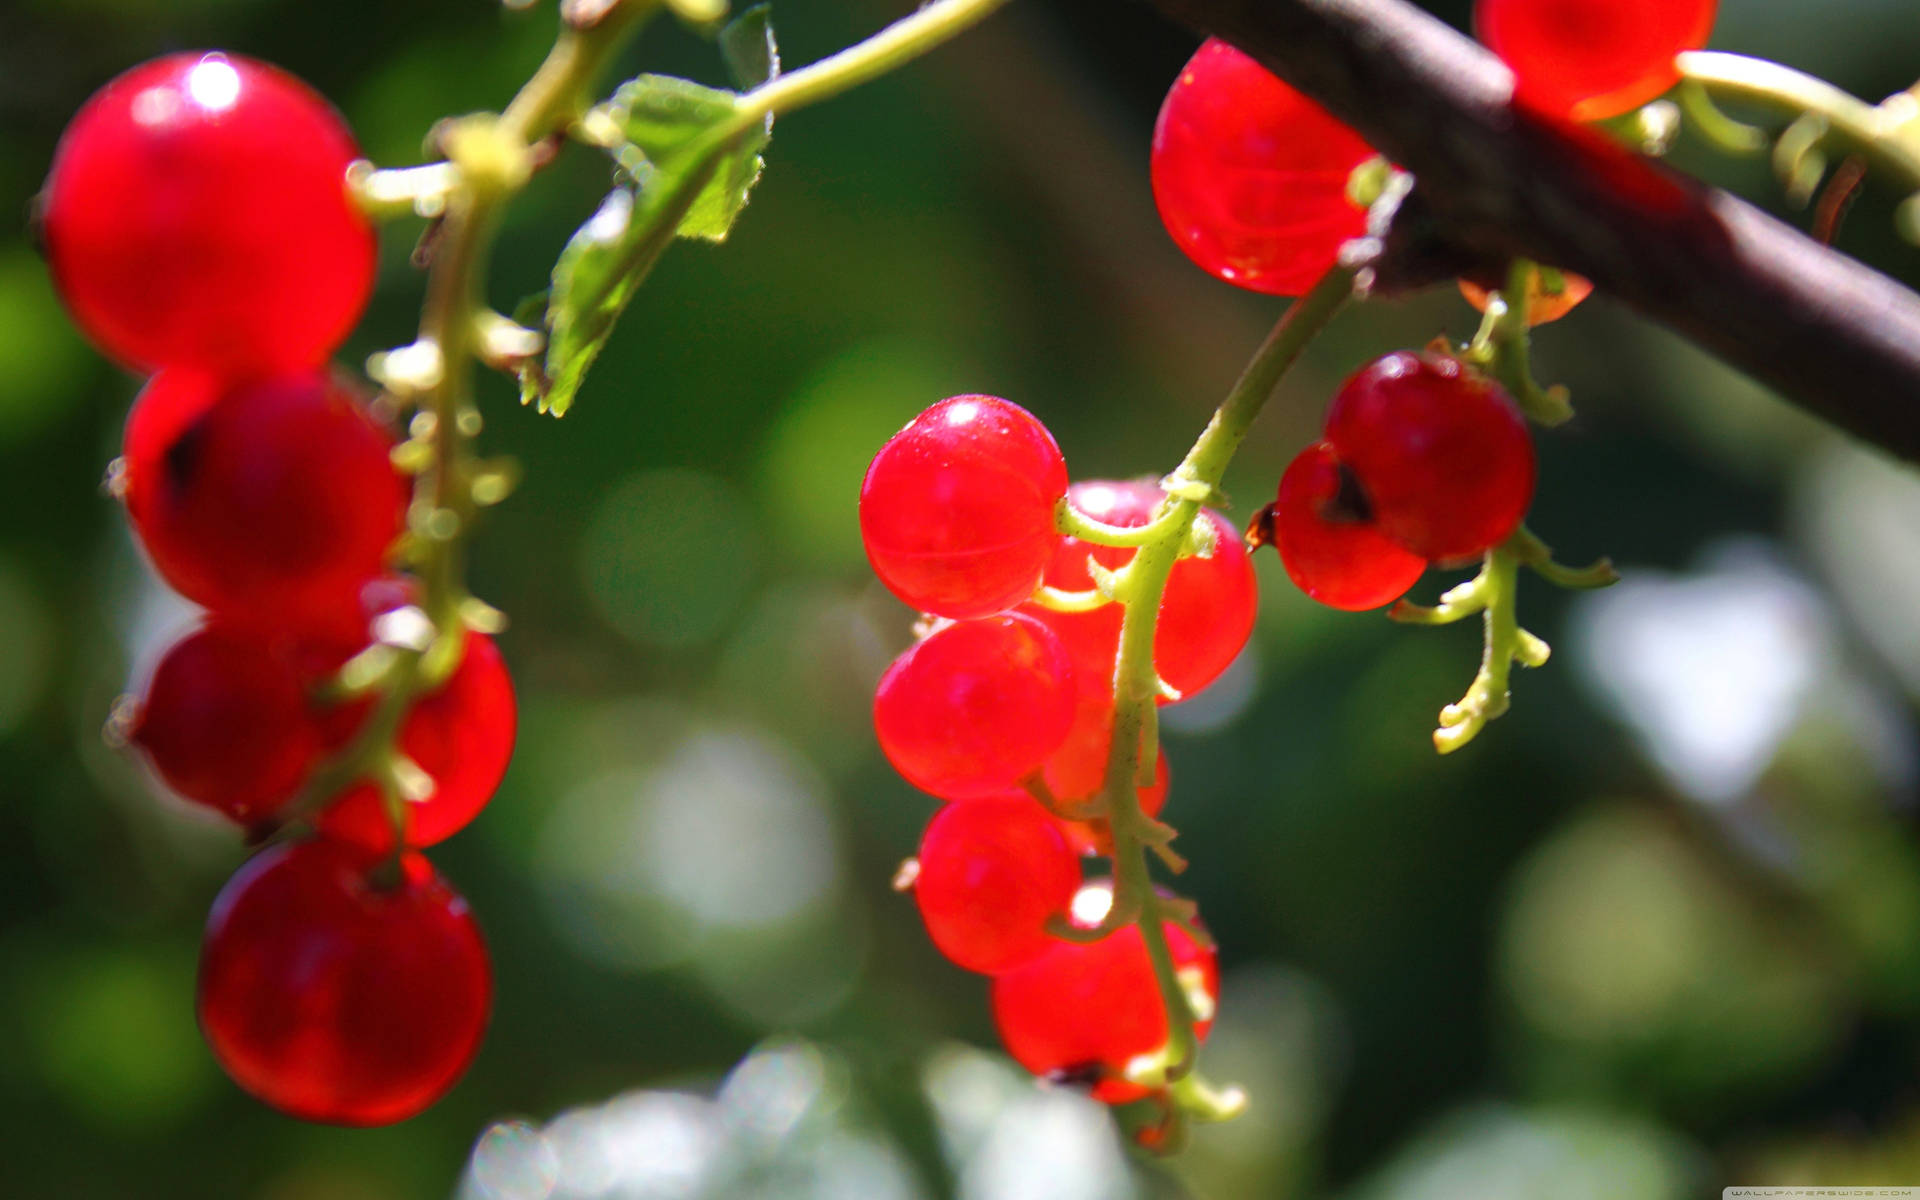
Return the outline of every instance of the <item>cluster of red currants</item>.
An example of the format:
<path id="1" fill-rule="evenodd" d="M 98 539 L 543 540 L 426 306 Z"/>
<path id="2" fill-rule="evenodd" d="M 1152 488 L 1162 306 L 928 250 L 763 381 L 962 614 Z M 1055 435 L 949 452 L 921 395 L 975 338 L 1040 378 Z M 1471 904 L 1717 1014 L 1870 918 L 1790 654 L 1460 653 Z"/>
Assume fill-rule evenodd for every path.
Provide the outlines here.
<path id="1" fill-rule="evenodd" d="M 1107 821 L 1062 814 L 1097 811 L 1109 766 L 1122 617 L 1120 604 L 1064 612 L 1033 600 L 1042 587 L 1083 594 L 1095 587 L 1095 574 L 1125 568 L 1136 550 L 1088 543 L 1058 532 L 1062 505 L 1111 528 L 1138 528 L 1153 520 L 1164 496 L 1146 482 L 1085 482 L 1069 487 L 1065 462 L 1050 432 L 1026 410 L 999 398 L 969 394 L 944 400 L 922 413 L 878 452 L 861 487 L 860 516 L 865 551 L 878 576 L 902 601 L 929 615 L 923 638 L 895 661 L 879 682 L 873 711 L 879 742 L 890 762 L 911 783 L 946 802 L 922 836 L 913 888 L 932 942 L 955 964 L 993 977 L 991 1005 L 1012 1056 L 1034 1072 L 1086 1081 L 1100 1099 L 1119 1103 L 1145 1094 L 1124 1076 L 1128 1062 L 1163 1048 L 1170 1032 L 1143 935 L 1136 925 L 1089 943 L 1054 936 L 1050 923 L 1098 921 L 1088 905 L 1106 885 L 1082 883 L 1081 857 L 1112 849 Z M 1161 599 L 1153 647 L 1155 669 L 1172 690 L 1189 697 L 1216 678 L 1244 647 L 1254 624 L 1257 596 L 1249 556 L 1225 518 L 1208 510 L 1213 548 L 1175 564 Z M 1169 922 L 1166 933 L 1204 1034 L 1218 988 L 1214 952 Z M 1156 780 L 1138 788 L 1139 807 L 1149 817 L 1164 805 L 1169 782 L 1162 754 Z"/>
<path id="2" fill-rule="evenodd" d="M 293 1116 L 349 1124 L 385 1124 L 417 1113 L 457 1081 L 477 1048 L 491 1005 L 491 973 L 483 941 L 464 901 L 416 850 L 461 829 L 493 795 L 510 757 L 516 718 L 510 678 L 492 641 L 472 632 L 448 676 L 414 697 L 392 740 L 418 784 L 403 802 L 370 779 L 329 779 L 324 767 L 361 734 L 375 702 L 333 695 L 339 668 L 375 643 L 417 653 L 436 633 L 414 601 L 418 587 L 388 567 L 408 509 L 408 482 L 392 463 L 393 435 L 352 382 L 326 365 L 367 303 L 376 269 L 374 232 L 349 195 L 348 170 L 358 154 L 345 122 L 308 86 L 274 67 L 236 56 L 212 53 L 166 56 L 123 73 L 85 103 L 60 141 L 41 202 L 42 231 L 54 281 L 77 322 L 108 356 L 153 375 L 134 403 L 114 484 L 157 574 L 206 611 L 198 626 L 166 651 L 138 700 L 122 713 L 124 731 L 172 791 L 263 837 L 295 819 L 315 825 L 316 837 L 278 843 L 245 864 L 216 900 L 203 943 L 197 1003 L 201 1026 L 219 1062 L 245 1090 Z"/>

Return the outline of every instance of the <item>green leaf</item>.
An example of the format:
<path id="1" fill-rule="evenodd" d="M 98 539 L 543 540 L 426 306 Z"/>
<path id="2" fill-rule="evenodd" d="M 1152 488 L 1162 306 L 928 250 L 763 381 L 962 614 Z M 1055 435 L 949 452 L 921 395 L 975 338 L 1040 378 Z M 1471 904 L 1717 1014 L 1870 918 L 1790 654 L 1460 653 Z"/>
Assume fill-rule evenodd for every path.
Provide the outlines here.
<path id="1" fill-rule="evenodd" d="M 770 121 L 757 129 L 738 132 L 737 94 L 669 76 L 643 75 L 623 85 L 615 94 L 609 111 L 628 143 L 615 155 L 644 193 L 661 172 L 686 172 L 695 158 L 717 152 L 721 156 L 700 195 L 689 205 L 678 234 L 718 242 L 725 239 L 765 166 L 759 154 L 770 134 Z M 729 142 L 716 150 L 716 138 Z"/>
<path id="2" fill-rule="evenodd" d="M 763 3 L 749 9 L 728 24 L 719 35 L 719 47 L 735 85 L 744 90 L 755 88 L 776 77 L 780 72 L 780 61 L 770 15 L 770 5 Z"/>

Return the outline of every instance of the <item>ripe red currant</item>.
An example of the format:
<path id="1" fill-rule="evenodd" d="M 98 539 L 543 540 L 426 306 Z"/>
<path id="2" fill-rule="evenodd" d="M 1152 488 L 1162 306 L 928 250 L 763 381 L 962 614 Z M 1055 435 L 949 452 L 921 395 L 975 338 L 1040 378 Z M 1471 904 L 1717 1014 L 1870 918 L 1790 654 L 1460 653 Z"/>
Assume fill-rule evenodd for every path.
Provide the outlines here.
<path id="1" fill-rule="evenodd" d="M 209 918 L 202 950 L 197 1005 L 201 1027 L 220 1065 L 246 1092 L 293 1117 L 338 1124 L 379 1125 L 406 1119 L 432 1104 L 466 1071 L 486 1025 L 491 1001 L 491 972 L 484 944 L 464 901 L 423 857 L 409 853 L 399 861 L 398 879 L 385 879 L 383 856 L 323 839 L 273 847 L 246 863 L 221 892 Z"/>
<path id="2" fill-rule="evenodd" d="M 210 608 L 280 625 L 336 624 L 341 611 L 355 611 L 360 587 L 380 572 L 387 549 L 400 531 L 407 489 L 389 461 L 390 438 L 345 385 L 321 371 L 306 371 L 229 385 L 201 372 L 168 369 L 155 377 L 137 399 L 127 425 L 124 454 L 127 514 L 159 573 L 182 594 Z"/>
<path id="3" fill-rule="evenodd" d="M 1170 1030 L 1141 929 L 1131 924 L 1089 945 L 1058 940 L 1038 957 L 993 979 L 990 999 L 996 1024 L 1010 1056 L 1036 1075 L 1096 1080 L 1092 1095 L 1108 1103 L 1123 1103 L 1143 1097 L 1147 1090 L 1122 1077 L 1129 1060 L 1163 1049 Z M 1169 922 L 1163 926 L 1186 991 L 1196 1002 L 1196 1033 L 1203 1040 L 1210 1028 L 1219 988 L 1216 956 Z"/>
<path id="4" fill-rule="evenodd" d="M 922 836 L 914 894 L 930 937 L 942 954 L 964 969 L 995 975 L 1036 957 L 1053 943 L 1044 926 L 1049 916 L 1065 916 L 1080 882 L 1079 860 L 1050 815 L 1025 793 L 1009 793 L 943 805 Z"/>
<path id="5" fill-rule="evenodd" d="M 863 482 L 859 509 L 864 547 L 876 574 L 899 598 L 917 609 L 958 620 L 986 616 L 1012 607 L 1031 595 L 1059 538 L 1054 526 L 1055 510 L 1068 485 L 1065 464 L 1054 439 L 1037 419 L 1015 404 L 990 396 L 967 395 L 950 398 L 930 407 L 884 445 L 874 459 Z"/>
<path id="6" fill-rule="evenodd" d="M 1097 796 L 1104 786 L 1112 737 L 1113 704 L 1111 696 L 1099 687 L 1089 687 L 1082 679 L 1074 721 L 1065 741 L 1044 764 L 1043 777 L 1050 792 L 1064 802 L 1082 802 Z M 1077 854 L 1106 853 L 1111 844 L 1105 820 L 1079 821 L 1055 818 Z M 1138 801 L 1144 814 L 1154 817 L 1163 809 L 1168 794 L 1170 774 L 1164 749 L 1157 755 L 1155 783 L 1137 788 Z"/>
<path id="7" fill-rule="evenodd" d="M 1475 32 L 1514 71 L 1516 100 L 1541 111 L 1578 121 L 1595 121 L 1622 114 L 1662 94 L 1681 79 L 1675 57 L 1705 44 L 1714 23 L 1718 0 L 1477 0 L 1474 13 Z"/>
<path id="8" fill-rule="evenodd" d="M 45 243 L 54 280 L 80 327 L 108 354 L 138 368 L 191 365 L 231 374 L 309 368 L 324 361 L 354 326 L 370 294 L 375 268 L 374 233 L 347 194 L 346 171 L 358 151 L 340 116 L 303 82 L 273 67 L 238 55 L 187 53 L 159 58 L 129 70 L 106 85 L 82 107 L 61 137 L 43 195 Z"/>
<path id="9" fill-rule="evenodd" d="M 934 795 L 952 799 L 982 796 L 1008 789 L 1037 769 L 1063 741 L 1072 723 L 1075 697 L 1071 660 L 1057 638 L 1041 623 L 1013 613 L 943 627 L 899 657 L 881 678 L 873 707 L 879 743 L 889 760 L 911 783 Z"/>
<path id="10" fill-rule="evenodd" d="M 1306 447 L 1282 475 L 1272 516 L 1272 536 L 1289 577 L 1308 597 L 1335 608 L 1354 612 L 1379 607 L 1400 598 L 1424 572 L 1427 562 L 1384 537 L 1372 522 L 1371 504 L 1351 474 L 1344 471 L 1329 447 L 1323 443 Z"/>
<path id="11" fill-rule="evenodd" d="M 312 696 L 295 648 L 285 639 L 215 617 L 172 646 L 158 663 L 127 732 L 131 742 L 142 749 L 165 782 L 183 797 L 216 810 L 242 825 L 253 826 L 270 817 L 298 788 L 325 752 L 324 713 Z"/>
<path id="12" fill-rule="evenodd" d="M 495 643 L 487 636 L 469 633 L 459 665 L 440 688 L 417 699 L 400 728 L 397 747 L 435 783 L 433 793 L 424 800 L 405 804 L 406 845 L 417 848 L 438 843 L 468 825 L 493 796 L 506 770 L 514 745 L 517 713 L 510 677 Z M 350 790 L 327 808 L 319 824 L 325 834 L 378 851 L 390 850 L 394 833 L 377 788 L 363 784 Z"/>
<path id="13" fill-rule="evenodd" d="M 1234 659 L 1249 639 L 1258 612 L 1255 573 L 1237 531 L 1218 513 L 1204 510 L 1215 531 L 1215 547 L 1211 557 L 1188 556 L 1175 564 L 1162 597 L 1155 634 L 1155 662 L 1162 679 L 1188 698 L 1213 681 Z M 1054 629 L 1068 649 L 1085 686 L 1104 688 L 1110 698 L 1123 614 L 1118 604 L 1080 613 L 1063 613 L 1028 604 L 1021 609 Z M 1135 527 L 1149 523 L 1163 495 L 1157 486 L 1144 481 L 1075 483 L 1067 495 L 1083 514 L 1112 526 Z M 1043 582 L 1066 591 L 1081 591 L 1094 587 L 1088 558 L 1109 569 L 1119 569 L 1133 558 L 1134 549 L 1095 546 L 1067 537 L 1057 546 Z"/>
<path id="14" fill-rule="evenodd" d="M 1527 323 L 1533 327 L 1561 319 L 1593 292 L 1593 284 L 1583 277 L 1569 272 L 1561 272 L 1561 289 L 1550 295 L 1543 287 L 1538 270 L 1529 277 Z M 1484 313 L 1491 299 L 1489 290 L 1465 278 L 1458 282 L 1462 294 L 1475 309 Z"/>
<path id="15" fill-rule="evenodd" d="M 1506 539 L 1520 523 L 1532 500 L 1536 476 L 1535 454 L 1525 422 L 1512 400 L 1495 384 L 1448 357 L 1396 351 L 1364 367 L 1346 382 L 1329 409 L 1325 430 L 1327 446 L 1358 481 L 1380 532 L 1413 554 L 1435 562 L 1475 557 Z"/>
<path id="16" fill-rule="evenodd" d="M 1366 213 L 1347 198 L 1348 178 L 1375 153 L 1354 133 L 1240 51 L 1216 38 L 1203 43 L 1168 93 L 1155 126 L 1151 158 L 1151 183 L 1163 223 L 1175 241 L 1195 263 L 1222 280 L 1257 291 L 1286 296 L 1302 295 L 1334 264 L 1342 243 L 1365 233 Z"/>

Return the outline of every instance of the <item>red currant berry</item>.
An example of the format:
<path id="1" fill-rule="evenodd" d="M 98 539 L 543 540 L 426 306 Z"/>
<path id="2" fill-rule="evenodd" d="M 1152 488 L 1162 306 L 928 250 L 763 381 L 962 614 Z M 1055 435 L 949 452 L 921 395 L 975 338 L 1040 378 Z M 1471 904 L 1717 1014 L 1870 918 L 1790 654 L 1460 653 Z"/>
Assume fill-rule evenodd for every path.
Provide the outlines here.
<path id="1" fill-rule="evenodd" d="M 151 60 L 112 80 L 82 107 L 61 137 L 43 196 L 45 242 L 54 280 L 80 327 L 108 354 L 141 369 L 190 364 L 234 375 L 305 368 L 322 363 L 353 328 L 370 294 L 375 268 L 374 231 L 347 194 L 346 171 L 359 152 L 339 115 L 301 81 L 269 65 L 239 56 L 187 53 Z"/>
<path id="2" fill-rule="evenodd" d="M 214 617 L 168 649 L 155 670 L 127 732 L 131 742 L 143 750 L 162 779 L 180 796 L 218 811 L 244 826 L 254 826 L 268 818 L 295 792 L 325 752 L 324 713 L 314 701 L 294 648 L 282 639 Z"/>
<path id="3" fill-rule="evenodd" d="M 1063 741 L 1072 723 L 1075 697 L 1071 660 L 1057 638 L 1042 624 L 1022 615 L 1008 614 L 943 627 L 899 657 L 880 679 L 873 708 L 880 747 L 898 771 L 922 790 L 949 799 L 983 796 L 1006 790 L 1037 769 Z"/>
<path id="4" fill-rule="evenodd" d="M 424 800 L 405 804 L 406 845 L 419 848 L 440 842 L 469 824 L 491 799 L 506 771 L 515 740 L 517 713 L 510 677 L 495 643 L 487 636 L 469 633 L 459 666 L 439 689 L 416 700 L 400 728 L 397 747 L 435 783 L 433 793 Z M 322 833 L 378 851 L 390 850 L 394 831 L 377 788 L 361 784 L 330 805 L 319 823 Z"/>
<path id="5" fill-rule="evenodd" d="M 1100 688 L 1087 686 L 1083 678 L 1073 724 L 1063 745 L 1044 763 L 1043 778 L 1052 795 L 1066 802 L 1083 802 L 1098 796 L 1104 787 L 1112 736 L 1113 705 L 1111 696 Z M 1106 853 L 1111 847 L 1105 820 L 1079 821 L 1055 818 L 1075 852 L 1083 855 Z M 1138 801 L 1144 814 L 1154 817 L 1163 809 L 1169 789 L 1170 774 L 1164 749 L 1157 755 L 1155 783 L 1137 788 Z"/>
<path id="6" fill-rule="evenodd" d="M 1428 563 L 1383 536 L 1371 522 L 1370 504 L 1351 475 L 1344 473 L 1329 447 L 1323 443 L 1307 447 L 1283 473 L 1272 517 L 1274 541 L 1290 579 L 1310 598 L 1340 610 L 1359 611 L 1376 608 L 1400 598 L 1419 578 Z"/>
<path id="7" fill-rule="evenodd" d="M 1130 1060 L 1162 1050 L 1169 1036 L 1167 1018 L 1140 927 L 1131 924 L 1089 945 L 1058 940 L 1038 957 L 993 979 L 990 999 L 997 1028 L 1010 1055 L 1033 1074 L 1095 1081 L 1094 1098 L 1117 1104 L 1143 1098 L 1147 1090 L 1124 1079 L 1123 1073 Z M 1177 971 L 1197 1007 L 1196 1036 L 1206 1038 L 1219 991 L 1216 956 L 1169 922 L 1163 926 Z"/>
<path id="8" fill-rule="evenodd" d="M 1216 534 L 1212 557 L 1185 557 L 1174 566 L 1162 598 L 1155 634 L 1155 664 L 1162 678 L 1187 698 L 1198 692 L 1229 666 L 1250 637 L 1257 613 L 1257 591 L 1254 570 L 1237 531 L 1219 513 L 1204 510 Z M 1118 653 L 1122 611 L 1116 604 L 1081 613 L 1062 613 L 1031 604 L 1021 609 L 1054 629 L 1068 649 L 1085 686 L 1103 688 L 1110 698 Z M 1110 525 L 1133 528 L 1150 522 L 1163 495 L 1152 483 L 1095 481 L 1074 484 L 1068 498 L 1085 515 Z M 1111 570 L 1127 565 L 1135 550 L 1096 546 L 1066 537 L 1055 551 L 1044 578 L 1045 584 L 1071 592 L 1093 588 L 1088 558 Z"/>
<path id="9" fill-rule="evenodd" d="M 1365 233 L 1366 213 L 1347 198 L 1348 179 L 1354 169 L 1376 155 L 1358 136 L 1250 58 L 1222 40 L 1209 39 L 1191 59 L 1165 98 L 1152 136 L 1151 183 L 1162 221 L 1175 241 L 1195 263 L 1222 280 L 1263 293 L 1291 296 L 1303 295 L 1335 262 L 1342 243 Z"/>
<path id="10" fill-rule="evenodd" d="M 357 848 L 322 839 L 274 847 L 253 858 L 228 882 L 213 906 L 202 947 L 197 1006 L 202 1029 L 219 1063 L 242 1088 L 283 1113 L 308 1120 L 359 1126 L 390 1124 L 421 1112 L 457 1082 L 474 1055 L 489 1015 L 492 975 L 482 937 L 463 900 L 423 857 L 410 853 L 400 860 L 397 881 L 384 878 L 387 859 Z"/>
<path id="11" fill-rule="evenodd" d="M 914 894 L 931 938 L 941 953 L 963 969 L 994 975 L 1038 956 L 1053 943 L 1044 926 L 1049 916 L 1065 916 L 1081 880 L 1078 859 L 1051 816 L 1025 793 L 1011 793 L 947 804 L 937 813 L 922 836 Z"/>
<path id="12" fill-rule="evenodd" d="M 1474 12 L 1475 32 L 1514 71 L 1516 100 L 1537 110 L 1578 121 L 1595 121 L 1625 113 L 1660 95 L 1680 80 L 1676 56 L 1705 45 L 1716 16 L 1717 0 L 1477 0 Z"/>
<path id="13" fill-rule="evenodd" d="M 356 611 L 359 588 L 381 571 L 386 550 L 401 530 L 407 488 L 389 460 L 390 438 L 346 387 L 322 371 L 307 371 L 228 386 L 198 371 L 166 370 L 154 378 L 134 403 L 125 438 L 125 497 L 130 520 L 160 574 L 184 595 L 212 609 L 281 625 L 336 625 L 341 611 Z"/>
<path id="14" fill-rule="evenodd" d="M 1536 479 L 1536 457 L 1524 420 L 1512 400 L 1496 385 L 1448 357 L 1396 351 L 1358 371 L 1343 386 L 1329 410 L 1325 429 L 1327 446 L 1359 482 L 1380 532 L 1413 554 L 1435 562 L 1473 558 L 1506 539 L 1516 529 L 1531 503 Z"/>
<path id="15" fill-rule="evenodd" d="M 1561 271 L 1562 288 L 1556 293 L 1549 294 L 1544 289 L 1537 270 L 1529 278 L 1527 322 L 1532 327 L 1560 320 L 1594 291 L 1592 283 L 1580 275 Z M 1475 309 L 1484 313 L 1491 299 L 1489 290 L 1469 280 L 1463 279 L 1458 282 L 1462 294 Z"/>
<path id="16" fill-rule="evenodd" d="M 863 544 L 876 574 L 900 599 L 920 610 L 955 619 L 971 619 L 1007 610 L 1031 595 L 1060 536 L 1055 531 L 1055 508 L 1067 489 L 1067 474 L 1061 452 L 1043 424 L 1019 406 L 991 396 L 967 395 L 946 399 L 924 411 L 882 447 L 864 476 L 859 507 Z"/>

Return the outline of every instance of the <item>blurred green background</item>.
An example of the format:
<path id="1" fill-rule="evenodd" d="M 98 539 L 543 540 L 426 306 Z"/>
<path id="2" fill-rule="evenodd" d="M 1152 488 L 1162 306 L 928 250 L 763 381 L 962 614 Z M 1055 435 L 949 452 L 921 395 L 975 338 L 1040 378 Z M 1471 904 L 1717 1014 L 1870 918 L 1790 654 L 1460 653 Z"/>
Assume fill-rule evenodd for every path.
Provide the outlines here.
<path id="1" fill-rule="evenodd" d="M 242 851 L 235 836 L 161 801 L 98 733 L 115 695 L 189 615 L 151 581 L 99 482 L 138 382 L 103 363 L 69 329 L 17 219 L 0 236 L 0 1020 L 0 1195 L 55 1197 L 835 1197 L 1665 1200 L 1743 1183 L 1920 1184 L 1920 858 L 1915 851 L 1920 675 L 1920 477 L 1823 428 L 1602 297 L 1537 337 L 1539 372 L 1573 386 L 1578 421 L 1545 437 L 1536 530 L 1576 562 L 1611 553 L 1629 578 L 1609 594 L 1571 599 L 1529 581 L 1522 617 L 1558 648 L 1549 668 L 1517 676 L 1514 712 L 1447 761 L 1429 749 L 1431 719 L 1473 676 L 1477 630 L 1418 631 L 1315 608 L 1262 553 L 1263 621 L 1247 657 L 1207 695 L 1166 713 L 1174 821 L 1227 975 L 1207 1070 L 1252 1091 L 1251 1111 L 1167 1164 L 1127 1157 L 1097 1106 L 1033 1086 L 994 1053 L 983 982 L 945 965 L 887 881 L 934 807 L 887 771 L 869 733 L 869 688 L 912 620 L 869 578 L 853 506 L 866 458 L 921 406 L 961 390 L 1003 393 L 1043 416 L 1079 478 L 1168 470 L 1279 308 L 1190 268 L 1157 226 L 1144 170 L 1152 113 L 1194 41 L 1141 6 L 1109 0 L 1028 0 L 914 68 L 782 124 L 760 190 L 727 246 L 676 248 L 638 299 L 567 420 L 539 417 L 490 379 L 487 448 L 522 458 L 527 482 L 474 546 L 475 588 L 515 619 L 502 644 L 518 683 L 524 730 L 507 784 L 483 819 L 434 855 L 478 911 L 497 957 L 497 1016 L 471 1076 L 426 1116 L 377 1132 L 302 1126 L 254 1105 L 219 1075 L 193 1028 L 192 981 L 200 921 Z M 23 217 L 66 118 L 106 78 L 158 52 L 211 45 L 278 61 L 336 100 L 376 161 L 409 163 L 436 116 L 502 104 L 551 39 L 552 7 L 507 14 L 485 0 L 14 0 L 0 10 L 0 209 Z M 1875 98 L 1920 75 L 1911 0 L 1725 0 L 1715 45 L 1787 60 Z M 1451 292 L 1349 312 L 1295 373 L 1231 473 L 1236 521 L 1263 503 L 1341 377 L 1376 352 L 1472 331 L 1473 313 Z M 502 308 L 539 287 L 558 247 L 604 192 L 608 170 L 582 151 L 539 179 L 504 230 L 490 298 Z M 776 0 L 788 63 L 812 60 L 904 13 L 903 0 Z M 404 222 L 386 237 L 380 293 L 343 361 L 410 339 L 420 291 Z M 1920 255 L 1886 233 L 1891 198 L 1868 191 L 1841 244 L 1913 283 Z M 662 21 L 621 65 L 721 79 L 712 46 Z M 1776 194 L 1761 165 L 1721 163 L 1683 142 L 1680 161 L 1758 197 Z"/>

